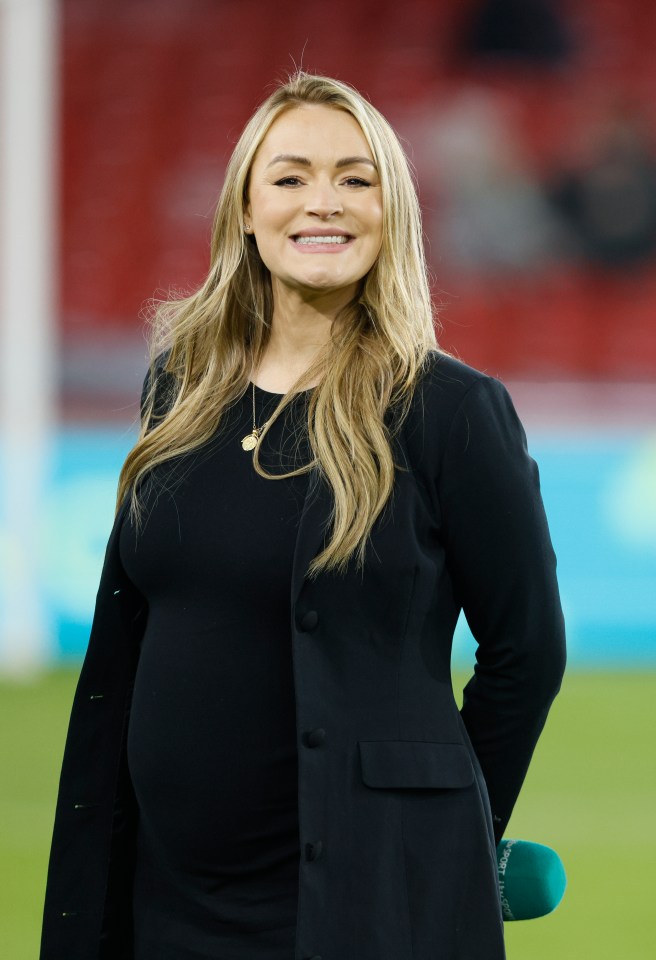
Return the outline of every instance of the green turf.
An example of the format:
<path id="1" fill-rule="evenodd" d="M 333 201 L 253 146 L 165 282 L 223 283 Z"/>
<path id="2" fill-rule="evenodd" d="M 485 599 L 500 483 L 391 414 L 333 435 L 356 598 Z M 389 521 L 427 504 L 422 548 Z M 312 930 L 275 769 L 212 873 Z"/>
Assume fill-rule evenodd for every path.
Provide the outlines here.
<path id="1" fill-rule="evenodd" d="M 45 878 L 56 791 L 66 729 L 76 678 L 73 671 L 60 671 L 30 681 L 0 683 L 0 769 L 2 773 L 0 784 L 0 862 L 2 866 L 3 895 L 0 899 L 0 956 L 15 960 L 33 960 L 37 959 Z"/>
<path id="2" fill-rule="evenodd" d="M 652 823 L 656 806 L 656 769 L 653 740 L 656 729 L 656 673 L 580 673 L 570 670 L 538 747 L 507 835 L 535 840 L 557 848 L 568 871 L 568 890 L 557 912 L 543 919 L 506 925 L 508 960 L 579 960 L 583 955 L 599 960 L 651 960 L 656 954 L 656 926 L 653 896 L 656 865 L 656 831 Z M 36 960 L 47 858 L 59 767 L 76 674 L 60 671 L 27 683 L 0 683 L 0 853 L 3 893 L 0 899 L 0 956 L 17 960 Z"/>

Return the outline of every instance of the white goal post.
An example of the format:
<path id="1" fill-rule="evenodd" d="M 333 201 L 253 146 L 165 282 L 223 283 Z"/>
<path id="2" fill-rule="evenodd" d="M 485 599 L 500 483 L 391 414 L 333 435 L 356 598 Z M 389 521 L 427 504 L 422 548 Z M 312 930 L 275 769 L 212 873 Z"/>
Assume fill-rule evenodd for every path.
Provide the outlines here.
<path id="1" fill-rule="evenodd" d="M 0 671 L 17 674 L 29 672 L 49 657 L 53 639 L 44 613 L 39 584 L 40 533 L 43 529 L 45 482 L 50 460 L 49 452 L 56 420 L 55 362 L 56 334 L 56 244 L 55 237 L 58 119 L 57 0 L 0 0 L 0 465 Z"/>

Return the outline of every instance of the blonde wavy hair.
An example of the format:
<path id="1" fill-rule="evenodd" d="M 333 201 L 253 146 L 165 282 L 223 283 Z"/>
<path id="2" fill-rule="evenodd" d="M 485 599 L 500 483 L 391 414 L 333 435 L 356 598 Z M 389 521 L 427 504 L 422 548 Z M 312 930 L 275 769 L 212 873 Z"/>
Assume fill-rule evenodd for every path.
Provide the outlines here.
<path id="1" fill-rule="evenodd" d="M 383 217 L 382 245 L 376 261 L 361 282 L 358 294 L 332 323 L 330 341 L 315 361 L 282 397 L 268 425 L 285 409 L 295 394 L 319 380 L 307 408 L 307 431 L 311 460 L 286 473 L 270 474 L 263 469 L 254 450 L 254 470 L 267 479 L 280 479 L 316 469 L 332 491 L 331 536 L 306 573 L 310 578 L 325 570 L 345 571 L 352 555 L 361 569 L 371 528 L 393 493 L 395 470 L 391 440 L 407 414 L 416 382 L 437 345 L 422 235 L 420 210 L 409 162 L 392 127 L 378 111 L 352 87 L 340 81 L 299 71 L 276 89 L 253 114 L 237 142 L 228 165 L 213 224 L 210 271 L 199 289 L 189 296 L 160 303 L 154 312 L 150 342 L 150 373 L 140 433 L 120 472 L 116 510 L 129 494 L 131 518 L 140 523 L 140 486 L 154 466 L 200 447 L 214 434 L 225 411 L 246 392 L 269 339 L 273 306 L 271 278 L 258 253 L 254 238 L 244 234 L 244 213 L 253 158 L 270 126 L 285 111 L 304 104 L 319 104 L 346 111 L 357 120 L 370 147 L 380 176 Z M 385 421 L 391 407 L 396 411 L 393 428 Z M 160 412 L 163 383 L 167 384 L 164 413 Z"/>

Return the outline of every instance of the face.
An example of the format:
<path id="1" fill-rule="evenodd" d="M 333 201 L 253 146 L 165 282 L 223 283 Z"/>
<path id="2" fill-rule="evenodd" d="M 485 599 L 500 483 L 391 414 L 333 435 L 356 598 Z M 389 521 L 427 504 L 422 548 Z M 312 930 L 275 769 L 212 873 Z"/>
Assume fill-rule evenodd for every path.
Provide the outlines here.
<path id="1" fill-rule="evenodd" d="M 321 105 L 303 105 L 287 111 L 275 120 L 257 151 L 251 168 L 245 222 L 251 226 L 261 258 L 271 273 L 274 295 L 284 286 L 305 294 L 343 291 L 346 297 L 354 296 L 359 283 L 377 259 L 382 239 L 382 210 L 380 182 L 371 151 L 357 121 L 345 111 Z"/>

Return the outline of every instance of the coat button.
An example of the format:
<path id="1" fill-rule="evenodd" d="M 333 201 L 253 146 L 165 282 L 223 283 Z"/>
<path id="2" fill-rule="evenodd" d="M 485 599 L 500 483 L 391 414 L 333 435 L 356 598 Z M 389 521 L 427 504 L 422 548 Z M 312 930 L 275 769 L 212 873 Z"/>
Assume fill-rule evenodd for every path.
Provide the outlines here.
<path id="1" fill-rule="evenodd" d="M 319 858 L 322 852 L 323 844 L 321 840 L 318 840 L 312 843 L 306 843 L 305 850 L 306 860 L 313 861 Z"/>
<path id="2" fill-rule="evenodd" d="M 326 734 L 324 728 L 317 728 L 310 731 L 306 731 L 303 737 L 303 740 L 306 746 L 311 747 L 316 747 L 321 745 L 325 742 Z"/>
<path id="3" fill-rule="evenodd" d="M 300 626 L 303 631 L 310 631 L 315 629 L 319 621 L 319 617 L 317 611 L 311 610 L 304 614 L 300 622 Z"/>

